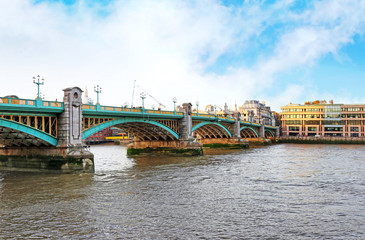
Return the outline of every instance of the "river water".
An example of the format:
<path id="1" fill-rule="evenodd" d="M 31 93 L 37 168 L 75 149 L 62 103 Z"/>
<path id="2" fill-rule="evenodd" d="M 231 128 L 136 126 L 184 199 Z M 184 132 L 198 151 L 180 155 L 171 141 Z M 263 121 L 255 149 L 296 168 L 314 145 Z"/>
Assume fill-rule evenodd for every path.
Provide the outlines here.
<path id="1" fill-rule="evenodd" d="M 345 145 L 306 145 L 282 144 L 266 147 L 235 151 L 212 151 L 201 157 L 160 157 L 126 158 L 126 147 L 116 146 L 94 146 L 90 149 L 95 155 L 95 174 L 51 174 L 12 172 L 0 172 L 0 239 L 180 239 L 365 239 L 365 146 Z"/>

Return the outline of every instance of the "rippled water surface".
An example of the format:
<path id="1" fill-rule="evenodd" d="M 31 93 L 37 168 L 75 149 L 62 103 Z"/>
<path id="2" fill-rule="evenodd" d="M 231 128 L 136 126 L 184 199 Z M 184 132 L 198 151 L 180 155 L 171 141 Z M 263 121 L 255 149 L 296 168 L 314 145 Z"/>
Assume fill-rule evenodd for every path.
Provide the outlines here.
<path id="1" fill-rule="evenodd" d="M 213 151 L 202 157 L 184 158 L 158 157 L 126 158 L 126 148 L 118 146 L 95 146 L 90 149 L 95 155 L 96 174 L 49 174 L 10 172 L 0 172 L 0 239 L 16 238 L 89 239 L 265 239 L 365 239 L 365 146 L 341 145 L 296 145 L 285 144 L 239 151 Z"/>

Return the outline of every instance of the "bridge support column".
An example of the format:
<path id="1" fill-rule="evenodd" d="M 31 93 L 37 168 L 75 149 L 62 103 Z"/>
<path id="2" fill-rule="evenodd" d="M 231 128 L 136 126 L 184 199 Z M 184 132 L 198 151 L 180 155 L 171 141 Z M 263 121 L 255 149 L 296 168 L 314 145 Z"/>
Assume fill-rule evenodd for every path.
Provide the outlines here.
<path id="1" fill-rule="evenodd" d="M 261 125 L 259 129 L 259 137 L 261 138 L 265 138 L 265 126 L 262 122 Z"/>
<path id="2" fill-rule="evenodd" d="M 180 134 L 180 140 L 185 141 L 191 141 L 194 139 L 192 135 L 192 104 L 190 103 L 184 103 L 183 105 L 184 115 L 183 120 L 182 118 L 179 122 L 180 130 L 179 128 Z"/>
<path id="3" fill-rule="evenodd" d="M 58 118 L 58 143 L 57 148 L 62 149 L 63 151 L 63 156 L 65 161 L 69 161 L 69 160 L 73 162 L 72 167 L 78 169 L 89 172 L 94 172 L 94 157 L 92 153 L 87 150 L 86 145 L 83 144 L 82 139 L 82 90 L 77 87 L 64 89 L 64 99 L 63 97 L 64 105 L 64 111 Z M 65 169 L 69 169 L 71 165 L 66 162 L 62 167 Z"/>
<path id="4" fill-rule="evenodd" d="M 280 130 L 278 126 L 277 129 L 275 131 L 275 136 L 277 139 L 280 135 Z"/>
<path id="5" fill-rule="evenodd" d="M 235 121 L 232 125 L 232 138 L 237 139 L 241 139 L 240 130 L 241 126 L 240 128 L 240 113 L 235 113 L 234 118 L 235 116 Z"/>

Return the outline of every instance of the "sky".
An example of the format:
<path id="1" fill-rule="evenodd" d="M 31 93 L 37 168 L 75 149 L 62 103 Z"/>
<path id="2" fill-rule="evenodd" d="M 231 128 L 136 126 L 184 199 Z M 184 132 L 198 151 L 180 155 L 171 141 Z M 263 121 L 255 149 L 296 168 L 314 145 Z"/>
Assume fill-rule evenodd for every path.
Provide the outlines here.
<path id="1" fill-rule="evenodd" d="M 190 101 L 194 106 L 198 100 L 200 108 L 208 104 L 223 107 L 226 102 L 231 108 L 252 99 L 263 101 L 275 111 L 280 111 L 280 106 L 317 100 L 332 100 L 336 103 L 365 103 L 365 0 L 256 0 L 114 0 L 0 0 L 0 96 L 13 94 L 25 99 L 35 99 L 38 87 L 32 82 L 33 76 L 39 75 L 46 80 L 41 90 L 46 100 L 62 100 L 63 93 L 62 89 L 77 86 L 84 90 L 87 86 L 89 98 L 97 99 L 93 86 L 101 85 L 100 104 L 112 106 L 131 105 L 134 81 L 136 79 L 133 106 L 141 105 L 140 93 L 143 89 L 169 109 L 173 108 L 173 98 L 177 97 L 177 105 Z M 159 106 L 148 94 L 144 102 L 146 107 Z"/>

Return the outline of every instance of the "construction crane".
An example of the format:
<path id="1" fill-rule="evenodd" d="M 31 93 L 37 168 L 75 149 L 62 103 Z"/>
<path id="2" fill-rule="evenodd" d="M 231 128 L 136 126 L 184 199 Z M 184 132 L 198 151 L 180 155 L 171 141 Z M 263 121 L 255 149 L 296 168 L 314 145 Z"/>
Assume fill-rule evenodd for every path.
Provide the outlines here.
<path id="1" fill-rule="evenodd" d="M 133 106 L 134 94 L 135 88 L 136 80 L 134 80 L 133 90 L 132 95 L 131 107 L 133 108 Z"/>
<path id="2" fill-rule="evenodd" d="M 159 104 L 159 109 L 161 107 L 166 108 L 166 106 L 160 102 L 149 93 L 140 86 L 138 85 L 136 86 L 139 88 L 144 92 L 156 102 Z"/>
<path id="3" fill-rule="evenodd" d="M 159 108 L 161 107 L 166 108 L 166 106 L 160 102 L 149 93 L 140 86 L 138 85 L 136 86 L 139 88 L 144 92 L 156 102 L 159 104 Z M 133 90 L 132 95 L 132 102 L 131 107 L 133 107 L 133 103 L 134 95 L 136 84 L 136 80 L 134 80 Z"/>

